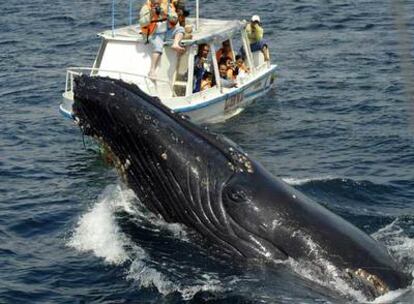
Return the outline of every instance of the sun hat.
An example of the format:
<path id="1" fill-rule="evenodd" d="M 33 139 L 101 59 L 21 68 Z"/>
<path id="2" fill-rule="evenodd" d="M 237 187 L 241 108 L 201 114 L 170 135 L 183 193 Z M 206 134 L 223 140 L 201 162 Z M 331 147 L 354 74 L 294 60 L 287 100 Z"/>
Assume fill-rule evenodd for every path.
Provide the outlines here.
<path id="1" fill-rule="evenodd" d="M 252 22 L 259 22 L 260 24 L 261 21 L 259 15 L 253 15 L 251 19 Z"/>

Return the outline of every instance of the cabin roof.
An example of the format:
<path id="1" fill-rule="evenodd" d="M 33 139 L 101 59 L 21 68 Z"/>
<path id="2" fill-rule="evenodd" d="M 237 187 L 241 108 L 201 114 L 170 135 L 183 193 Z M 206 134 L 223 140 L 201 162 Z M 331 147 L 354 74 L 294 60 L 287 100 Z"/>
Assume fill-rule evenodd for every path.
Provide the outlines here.
<path id="1" fill-rule="evenodd" d="M 186 18 L 186 24 L 192 24 L 194 30 L 192 40 L 183 40 L 183 45 L 190 45 L 210 42 L 214 40 L 222 41 L 232 36 L 237 33 L 246 25 L 246 21 L 232 20 L 204 19 L 199 18 L 199 30 L 195 32 L 195 18 Z M 133 25 L 124 27 L 113 30 L 108 30 L 98 34 L 98 36 L 108 40 L 133 41 L 145 43 L 145 41 L 141 35 L 139 25 Z"/>

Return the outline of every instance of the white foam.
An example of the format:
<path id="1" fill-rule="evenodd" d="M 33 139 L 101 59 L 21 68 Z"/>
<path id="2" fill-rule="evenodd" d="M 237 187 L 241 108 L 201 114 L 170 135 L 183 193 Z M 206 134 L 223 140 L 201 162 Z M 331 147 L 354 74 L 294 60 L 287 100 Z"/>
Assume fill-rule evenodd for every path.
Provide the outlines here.
<path id="1" fill-rule="evenodd" d="M 85 214 L 80 218 L 74 231 L 72 237 L 68 240 L 68 245 L 82 252 L 92 251 L 95 255 L 104 259 L 106 263 L 115 264 L 121 264 L 130 259 L 129 255 L 124 248 L 133 246 L 126 235 L 122 233 L 115 220 L 115 212 L 120 211 L 126 212 L 134 216 L 135 221 L 149 229 L 156 231 L 161 231 L 169 233 L 173 237 L 184 241 L 188 241 L 187 234 L 183 225 L 179 224 L 165 222 L 162 218 L 150 212 L 140 203 L 132 190 L 126 189 L 120 185 L 112 185 L 107 187 L 99 197 L 94 206 Z"/>
<path id="2" fill-rule="evenodd" d="M 196 280 L 196 284 L 194 285 L 187 286 L 178 282 L 173 282 L 160 272 L 153 268 L 148 266 L 142 259 L 137 259 L 132 263 L 126 279 L 133 280 L 137 283 L 139 288 L 146 288 L 155 287 L 159 292 L 165 296 L 172 293 L 176 292 L 180 293 L 183 300 L 191 300 L 195 294 L 201 291 L 210 291 L 215 292 L 223 290 L 220 281 L 209 275 L 204 274 L 201 279 Z"/>
<path id="3" fill-rule="evenodd" d="M 120 186 L 109 186 L 98 199 L 97 203 L 85 214 L 80 218 L 73 234 L 68 243 L 68 245 L 82 252 L 92 251 L 95 255 L 104 259 L 106 263 L 115 264 L 121 264 L 130 258 L 124 248 L 130 242 L 120 230 L 115 220 L 114 211 L 118 209 L 129 210 L 131 213 L 133 209 L 130 205 L 130 201 L 133 196 L 130 190 L 122 190 Z"/>
<path id="4" fill-rule="evenodd" d="M 405 234 L 404 229 L 400 225 L 400 219 L 398 218 L 388 225 L 380 229 L 371 235 L 373 238 L 385 245 L 393 257 L 403 266 L 403 270 L 411 274 L 414 279 L 414 239 L 410 238 Z M 407 288 L 391 291 L 384 295 L 374 300 L 373 303 L 388 303 L 394 301 L 395 299 L 408 292 L 412 292 L 414 288 L 414 280 L 411 286 Z"/>
<path id="5" fill-rule="evenodd" d="M 396 218 L 393 222 L 381 229 L 371 235 L 372 237 L 386 246 L 389 251 L 398 261 L 404 265 L 404 270 L 408 272 L 413 273 L 414 278 L 414 239 L 408 237 L 405 233 L 403 228 L 399 225 L 400 219 Z"/>

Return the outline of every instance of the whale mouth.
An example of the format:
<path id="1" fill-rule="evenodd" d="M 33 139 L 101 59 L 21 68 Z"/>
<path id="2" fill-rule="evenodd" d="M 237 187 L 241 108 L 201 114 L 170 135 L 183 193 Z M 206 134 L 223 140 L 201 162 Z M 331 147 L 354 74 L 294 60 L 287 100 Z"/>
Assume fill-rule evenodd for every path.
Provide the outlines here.
<path id="1" fill-rule="evenodd" d="M 390 290 L 386 283 L 377 276 L 363 269 L 359 268 L 355 270 L 347 268 L 345 271 L 352 284 L 353 285 L 364 292 L 369 299 L 374 299 L 385 294 L 389 292 Z"/>

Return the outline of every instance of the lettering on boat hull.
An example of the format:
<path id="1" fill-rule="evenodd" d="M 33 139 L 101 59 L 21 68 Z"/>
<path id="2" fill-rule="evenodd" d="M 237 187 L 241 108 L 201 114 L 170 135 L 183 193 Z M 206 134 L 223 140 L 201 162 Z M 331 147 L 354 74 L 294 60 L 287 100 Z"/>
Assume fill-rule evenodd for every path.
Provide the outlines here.
<path id="1" fill-rule="evenodd" d="M 244 92 L 241 92 L 234 95 L 228 97 L 225 102 L 224 109 L 224 113 L 227 114 L 232 111 L 236 109 L 238 105 L 242 103 L 244 100 Z"/>

